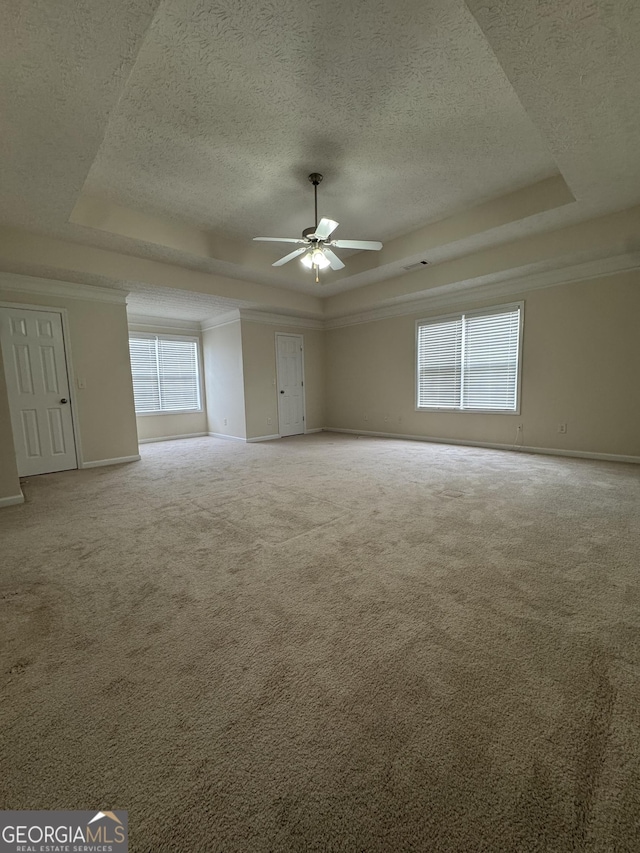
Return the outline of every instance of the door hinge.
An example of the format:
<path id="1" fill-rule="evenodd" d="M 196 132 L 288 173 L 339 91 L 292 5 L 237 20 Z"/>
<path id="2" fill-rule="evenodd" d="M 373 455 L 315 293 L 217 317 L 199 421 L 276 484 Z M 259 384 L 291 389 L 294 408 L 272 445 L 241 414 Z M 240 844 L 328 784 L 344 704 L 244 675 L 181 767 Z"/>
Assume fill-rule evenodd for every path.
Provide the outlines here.
<path id="1" fill-rule="evenodd" d="M 302 420 L 305 421 L 305 417 L 303 416 Z"/>
<path id="2" fill-rule="evenodd" d="M 304 382 L 301 382 L 301 386 L 303 387 L 304 386 Z"/>

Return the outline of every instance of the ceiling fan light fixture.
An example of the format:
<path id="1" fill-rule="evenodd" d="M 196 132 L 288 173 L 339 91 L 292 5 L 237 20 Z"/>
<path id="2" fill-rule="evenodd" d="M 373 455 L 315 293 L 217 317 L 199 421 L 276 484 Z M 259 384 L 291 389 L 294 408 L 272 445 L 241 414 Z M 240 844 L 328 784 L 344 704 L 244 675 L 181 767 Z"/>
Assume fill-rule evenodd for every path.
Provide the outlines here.
<path id="1" fill-rule="evenodd" d="M 302 256 L 301 261 L 306 268 L 310 269 L 315 266 L 321 269 L 326 269 L 331 263 L 320 248 L 317 247 Z"/>

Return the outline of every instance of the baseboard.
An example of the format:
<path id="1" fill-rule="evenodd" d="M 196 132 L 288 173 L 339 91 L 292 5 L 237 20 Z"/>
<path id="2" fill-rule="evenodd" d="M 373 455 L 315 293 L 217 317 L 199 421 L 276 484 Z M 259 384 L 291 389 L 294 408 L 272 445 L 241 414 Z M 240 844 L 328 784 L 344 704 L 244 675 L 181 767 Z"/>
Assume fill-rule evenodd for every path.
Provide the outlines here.
<path id="1" fill-rule="evenodd" d="M 637 464 L 640 464 L 640 456 L 633 456 L 551 448 L 543 448 L 531 446 L 518 446 L 511 444 L 492 443 L 425 436 L 338 428 L 324 428 L 330 432 L 342 433 L 427 442 L 454 445 L 478 447 L 538 454 L 560 456 Z"/>
<path id="2" fill-rule="evenodd" d="M 309 434 L 318 433 L 324 431 L 324 428 L 315 428 L 311 429 L 307 429 L 305 430 L 305 434 Z"/>
<path id="3" fill-rule="evenodd" d="M 195 432 L 197 433 L 174 435 L 157 437 L 151 438 L 139 439 L 137 443 L 141 444 L 152 443 L 165 441 L 186 439 L 198 437 L 204 437 L 209 434 L 206 432 Z"/>
<path id="4" fill-rule="evenodd" d="M 228 440 L 235 441 L 245 442 L 248 440 L 245 438 L 239 437 L 231 435 L 225 434 L 221 434 L 213 432 L 208 432 L 207 435 L 211 437 Z"/>
<path id="5" fill-rule="evenodd" d="M 16 495 L 0 498 L 0 508 L 24 503 L 24 496 L 21 491 L 20 495 Z"/>
<path id="6" fill-rule="evenodd" d="M 141 460 L 140 455 L 131 455 L 133 456 L 87 461 L 83 462 L 79 467 L 83 469 L 106 466 L 122 464 Z"/>
<path id="7" fill-rule="evenodd" d="M 244 438 L 228 435 L 209 432 L 208 436 L 229 440 L 239 441 L 247 443 L 254 443 L 274 440 L 283 438 L 280 434 L 274 434 L 248 438 Z M 319 432 L 323 432 L 322 428 L 319 429 L 307 430 L 304 434 Z"/>

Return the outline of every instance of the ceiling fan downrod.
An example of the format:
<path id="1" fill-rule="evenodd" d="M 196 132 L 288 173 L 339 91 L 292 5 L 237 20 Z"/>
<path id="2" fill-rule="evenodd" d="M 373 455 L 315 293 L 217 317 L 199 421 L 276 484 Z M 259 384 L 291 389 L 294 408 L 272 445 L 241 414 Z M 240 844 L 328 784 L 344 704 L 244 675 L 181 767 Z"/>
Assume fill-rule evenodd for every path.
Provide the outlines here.
<path id="1" fill-rule="evenodd" d="M 314 188 L 314 203 L 315 225 L 316 230 L 318 225 L 317 200 L 317 188 L 319 184 L 323 179 L 323 175 L 319 173 L 312 173 L 308 175 L 308 180 L 313 184 Z"/>
<path id="2" fill-rule="evenodd" d="M 315 172 L 308 175 L 308 180 L 314 185 L 314 215 L 315 223 L 313 228 L 306 229 L 302 232 L 304 237 L 315 232 L 318 226 L 318 214 L 317 191 L 318 185 L 323 179 L 323 175 Z M 319 267 L 317 263 L 313 263 L 312 268 L 315 274 L 315 283 L 319 285 Z M 317 245 L 316 239 L 312 239 L 313 245 Z"/>

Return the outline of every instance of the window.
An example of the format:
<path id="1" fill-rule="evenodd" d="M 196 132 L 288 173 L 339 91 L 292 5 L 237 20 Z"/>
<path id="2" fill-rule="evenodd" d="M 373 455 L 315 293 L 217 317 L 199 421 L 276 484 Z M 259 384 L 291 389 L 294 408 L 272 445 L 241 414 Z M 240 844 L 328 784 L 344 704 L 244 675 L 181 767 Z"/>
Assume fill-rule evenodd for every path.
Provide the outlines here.
<path id="1" fill-rule="evenodd" d="M 173 413 L 201 411 L 198 346 L 196 338 L 147 335 L 136 333 L 130 336 L 129 342 L 136 414 Z"/>
<path id="2" fill-rule="evenodd" d="M 517 412 L 519 407 L 519 370 L 522 304 L 492 308 L 494 309 L 420 321 L 417 325 L 417 409 L 445 409 L 465 411 L 502 412 Z"/>

